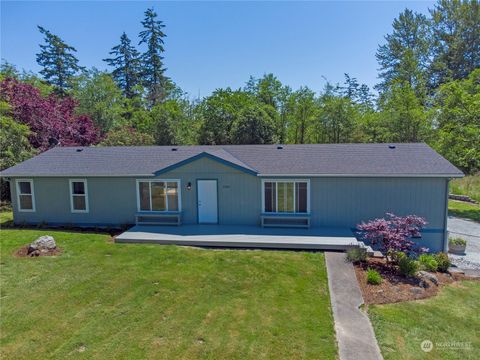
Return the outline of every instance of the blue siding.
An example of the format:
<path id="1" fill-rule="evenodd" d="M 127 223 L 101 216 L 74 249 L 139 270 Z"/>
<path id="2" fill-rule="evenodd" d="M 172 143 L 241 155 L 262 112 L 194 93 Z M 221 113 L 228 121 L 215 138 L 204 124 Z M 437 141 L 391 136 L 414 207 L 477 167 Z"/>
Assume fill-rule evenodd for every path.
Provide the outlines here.
<path id="1" fill-rule="evenodd" d="M 425 217 L 429 223 L 422 243 L 436 251 L 442 250 L 445 226 L 445 222 L 447 179 L 439 178 L 310 178 L 310 185 L 312 227 L 353 227 L 359 222 L 382 216 L 387 212 L 392 212 L 398 215 L 414 214 Z M 121 178 L 87 177 L 90 213 L 70 213 L 69 178 L 42 177 L 33 179 L 36 199 L 36 212 L 21 212 L 17 210 L 15 187 L 13 180 L 11 188 L 15 223 L 37 223 L 91 225 L 120 225 L 133 223 L 137 207 L 136 178 Z M 197 223 L 196 190 L 196 179 L 218 179 L 219 224 L 255 225 L 260 223 L 261 206 L 261 178 L 223 164 L 206 157 L 202 157 L 197 160 L 158 175 L 158 179 L 181 179 L 183 222 L 189 224 Z M 185 188 L 190 181 L 192 187 L 190 191 Z"/>

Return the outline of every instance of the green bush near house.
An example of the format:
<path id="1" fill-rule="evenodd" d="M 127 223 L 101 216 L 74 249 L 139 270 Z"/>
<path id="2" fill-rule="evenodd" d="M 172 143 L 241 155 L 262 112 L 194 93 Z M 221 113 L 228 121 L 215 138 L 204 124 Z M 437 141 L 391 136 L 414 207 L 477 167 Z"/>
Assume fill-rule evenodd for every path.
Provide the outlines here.
<path id="1" fill-rule="evenodd" d="M 420 268 L 427 271 L 432 272 L 436 272 L 438 268 L 438 263 L 433 255 L 429 254 L 421 254 L 418 259 Z"/>
<path id="2" fill-rule="evenodd" d="M 378 285 L 382 283 L 383 280 L 381 276 L 376 270 L 368 268 L 367 271 L 367 283 L 374 285 Z"/>
<path id="3" fill-rule="evenodd" d="M 399 273 L 403 276 L 407 277 L 411 277 L 415 276 L 419 268 L 419 263 L 415 260 L 409 257 L 405 254 L 403 253 L 399 253 L 398 256 L 398 263 Z M 404 255 L 399 255 L 402 254 Z"/>
<path id="4" fill-rule="evenodd" d="M 346 258 L 348 261 L 353 263 L 364 262 L 367 260 L 367 254 L 365 250 L 357 247 L 353 247 L 355 248 L 348 249 L 346 254 Z"/>
<path id="5" fill-rule="evenodd" d="M 451 266 L 451 262 L 449 259 L 448 254 L 442 252 L 434 255 L 435 260 L 437 261 L 438 267 L 438 271 L 443 272 L 447 272 L 448 268 Z"/>

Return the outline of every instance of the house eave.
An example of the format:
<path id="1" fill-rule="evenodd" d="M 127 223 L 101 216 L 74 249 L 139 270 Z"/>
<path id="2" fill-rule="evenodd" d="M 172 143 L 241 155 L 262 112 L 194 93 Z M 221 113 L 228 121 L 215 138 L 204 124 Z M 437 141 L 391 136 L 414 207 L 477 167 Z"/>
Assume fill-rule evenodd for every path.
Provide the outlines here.
<path id="1" fill-rule="evenodd" d="M 388 177 L 396 178 L 400 177 L 417 178 L 461 178 L 465 176 L 462 174 L 308 174 L 305 173 L 301 174 L 258 174 L 257 177 L 351 177 L 377 177 L 381 178 Z"/>

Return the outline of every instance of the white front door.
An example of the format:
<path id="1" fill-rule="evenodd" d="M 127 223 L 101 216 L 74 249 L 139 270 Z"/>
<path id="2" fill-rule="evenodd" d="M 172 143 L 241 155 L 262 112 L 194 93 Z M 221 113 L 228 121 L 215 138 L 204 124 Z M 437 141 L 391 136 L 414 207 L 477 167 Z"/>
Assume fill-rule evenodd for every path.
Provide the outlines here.
<path id="1" fill-rule="evenodd" d="M 197 200 L 198 222 L 201 223 L 218 223 L 218 210 L 217 187 L 217 180 L 198 180 L 197 185 Z"/>

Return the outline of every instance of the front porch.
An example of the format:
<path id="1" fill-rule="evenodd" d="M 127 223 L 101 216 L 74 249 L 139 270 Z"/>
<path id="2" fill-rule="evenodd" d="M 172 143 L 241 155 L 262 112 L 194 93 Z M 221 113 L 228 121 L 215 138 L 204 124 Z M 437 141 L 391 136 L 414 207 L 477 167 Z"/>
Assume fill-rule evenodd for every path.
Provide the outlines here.
<path id="1" fill-rule="evenodd" d="M 321 250 L 332 250 L 343 251 L 354 246 L 360 246 L 351 229 L 343 228 L 263 228 L 258 226 L 238 225 L 194 225 L 167 226 L 137 225 L 117 236 L 114 242 L 123 243 L 149 243 L 207 247 L 257 248 L 288 249 Z"/>

